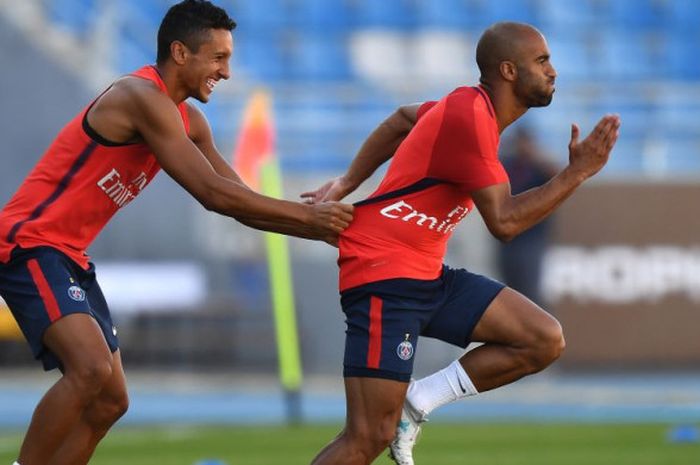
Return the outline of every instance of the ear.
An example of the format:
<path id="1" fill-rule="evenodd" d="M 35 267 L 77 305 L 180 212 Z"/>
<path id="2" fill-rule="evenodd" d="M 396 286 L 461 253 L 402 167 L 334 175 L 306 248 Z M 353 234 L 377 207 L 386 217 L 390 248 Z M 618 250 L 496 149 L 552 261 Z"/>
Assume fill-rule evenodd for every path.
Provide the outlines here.
<path id="1" fill-rule="evenodd" d="M 179 41 L 173 41 L 170 45 L 171 56 L 174 62 L 179 65 L 183 65 L 187 58 L 189 51 L 183 43 Z"/>
<path id="2" fill-rule="evenodd" d="M 518 72 L 516 64 L 511 61 L 502 61 L 499 66 L 499 70 L 502 78 L 507 81 L 512 82 L 517 79 Z"/>

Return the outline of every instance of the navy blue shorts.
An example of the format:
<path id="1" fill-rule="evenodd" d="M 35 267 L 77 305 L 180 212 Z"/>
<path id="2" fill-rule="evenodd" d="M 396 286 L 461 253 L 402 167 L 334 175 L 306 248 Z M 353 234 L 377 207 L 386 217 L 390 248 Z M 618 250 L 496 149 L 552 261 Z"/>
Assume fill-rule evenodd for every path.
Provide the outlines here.
<path id="1" fill-rule="evenodd" d="M 413 363 L 419 335 L 438 339 L 463 348 L 469 345 L 474 327 L 495 297 L 506 286 L 489 278 L 460 269 L 454 269 L 444 266 L 441 276 L 437 280 L 392 279 L 375 282 L 349 289 L 341 293 L 341 305 L 346 317 L 347 324 L 344 366 L 344 377 L 373 377 L 409 382 L 413 369 Z"/>
<path id="2" fill-rule="evenodd" d="M 6 302 L 29 344 L 35 358 L 41 360 L 45 370 L 49 370 L 62 367 L 61 362 L 42 342 L 44 333 L 53 322 L 68 314 L 83 313 L 93 316 L 99 325 L 112 352 L 116 351 L 119 346 L 115 328 L 106 302 L 95 276 L 94 267 L 92 263 L 87 271 L 83 269 L 64 254 L 51 247 L 39 247 L 28 249 L 15 248 L 8 264 L 0 264 L 0 294 Z"/>

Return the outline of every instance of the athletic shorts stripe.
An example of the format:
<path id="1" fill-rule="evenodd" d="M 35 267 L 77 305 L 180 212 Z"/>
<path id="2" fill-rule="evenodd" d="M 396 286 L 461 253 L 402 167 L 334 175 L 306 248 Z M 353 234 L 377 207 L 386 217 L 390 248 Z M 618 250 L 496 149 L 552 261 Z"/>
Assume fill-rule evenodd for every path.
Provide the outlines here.
<path id="1" fill-rule="evenodd" d="M 60 319 L 62 315 L 56 299 L 41 268 L 37 259 L 31 259 L 27 261 L 27 266 L 34 282 L 37 287 L 40 296 L 43 302 L 50 320 L 52 322 Z"/>
<path id="2" fill-rule="evenodd" d="M 63 253 L 51 247 L 43 246 L 29 249 L 15 248 L 8 264 L 0 263 L 0 295 L 6 302 L 29 344 L 35 358 L 41 361 L 46 370 L 62 367 L 61 361 L 43 342 L 44 334 L 52 324 L 65 316 L 75 314 L 85 314 L 94 317 L 111 351 L 115 352 L 119 347 L 119 342 L 107 303 L 96 279 L 94 265 L 90 263 L 87 271 Z"/>
<path id="3" fill-rule="evenodd" d="M 372 296 L 370 300 L 370 313 L 369 336 L 369 345 L 367 359 L 367 368 L 378 369 L 380 365 L 382 344 L 382 312 L 383 302 L 379 297 Z"/>

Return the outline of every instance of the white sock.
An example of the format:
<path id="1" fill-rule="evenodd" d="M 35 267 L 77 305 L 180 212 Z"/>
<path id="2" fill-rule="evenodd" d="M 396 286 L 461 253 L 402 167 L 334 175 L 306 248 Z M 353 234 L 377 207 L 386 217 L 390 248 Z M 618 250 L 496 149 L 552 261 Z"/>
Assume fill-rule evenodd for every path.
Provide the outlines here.
<path id="1" fill-rule="evenodd" d="M 18 462 L 16 461 L 12 464 L 15 465 L 22 465 Z"/>
<path id="2" fill-rule="evenodd" d="M 476 388 L 458 360 L 456 360 L 445 368 L 433 374 L 419 380 L 413 381 L 409 386 L 406 397 L 412 406 L 422 412 L 424 416 L 428 414 L 438 407 L 445 405 L 460 399 L 478 394 Z"/>

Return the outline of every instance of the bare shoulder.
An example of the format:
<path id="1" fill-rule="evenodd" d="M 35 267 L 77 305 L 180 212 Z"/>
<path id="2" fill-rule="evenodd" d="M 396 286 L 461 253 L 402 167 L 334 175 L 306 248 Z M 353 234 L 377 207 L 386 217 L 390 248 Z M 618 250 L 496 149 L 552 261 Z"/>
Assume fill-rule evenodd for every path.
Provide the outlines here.
<path id="1" fill-rule="evenodd" d="M 203 112 L 194 104 L 188 101 L 185 102 L 188 116 L 190 120 L 190 125 L 203 125 L 208 126 L 208 122 Z"/>
<path id="2" fill-rule="evenodd" d="M 196 142 L 207 140 L 211 138 L 211 131 L 208 120 L 202 111 L 193 103 L 186 101 L 185 103 L 190 123 L 190 129 L 189 134 L 191 139 Z"/>
<path id="3" fill-rule="evenodd" d="M 117 115 L 123 120 L 133 120 L 135 116 L 142 115 L 145 109 L 155 107 L 162 111 L 169 106 L 175 107 L 174 103 L 162 93 L 154 83 L 146 80 L 130 76 L 126 76 L 115 81 L 95 102 L 90 112 L 89 117 L 92 123 L 93 119 L 99 126 L 99 121 L 104 118 L 111 120 Z"/>
<path id="4" fill-rule="evenodd" d="M 163 142 L 165 138 L 178 139 L 187 135 L 177 106 L 169 96 L 161 91 L 155 83 L 135 77 L 127 76 L 116 81 L 109 90 L 100 97 L 88 116 L 90 123 L 97 132 L 112 141 L 146 143 L 154 147 Z"/>
<path id="5" fill-rule="evenodd" d="M 132 76 L 125 76 L 115 82 L 110 92 L 114 91 L 116 98 L 121 100 L 125 106 L 133 110 L 146 108 L 154 105 L 160 107 L 170 107 L 174 110 L 176 106 L 172 100 L 158 88 L 156 84 L 151 81 Z"/>
<path id="6" fill-rule="evenodd" d="M 138 143 L 144 141 L 139 127 L 143 126 L 144 122 L 154 119 L 155 115 L 166 115 L 177 112 L 173 102 L 166 95 L 162 93 L 154 83 L 143 79 L 127 76 L 117 80 L 101 95 L 97 98 L 87 115 L 88 123 L 99 135 L 108 140 L 117 143 Z"/>

